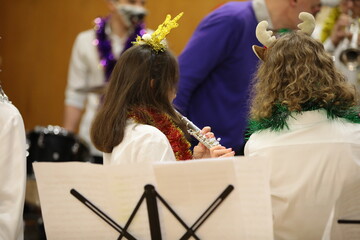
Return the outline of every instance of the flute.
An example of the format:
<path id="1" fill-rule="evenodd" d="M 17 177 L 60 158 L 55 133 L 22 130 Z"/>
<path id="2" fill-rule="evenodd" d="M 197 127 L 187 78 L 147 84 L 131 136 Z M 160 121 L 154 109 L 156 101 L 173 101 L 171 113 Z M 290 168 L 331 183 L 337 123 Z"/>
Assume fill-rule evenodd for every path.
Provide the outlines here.
<path id="1" fill-rule="evenodd" d="M 217 139 L 213 137 L 214 138 L 207 138 L 196 125 L 187 118 L 181 114 L 176 110 L 175 111 L 178 115 L 180 118 L 182 122 L 184 122 L 187 128 L 188 133 L 194 137 L 205 146 L 209 149 L 215 146 L 220 145 L 219 140 L 220 142 L 220 138 Z"/>

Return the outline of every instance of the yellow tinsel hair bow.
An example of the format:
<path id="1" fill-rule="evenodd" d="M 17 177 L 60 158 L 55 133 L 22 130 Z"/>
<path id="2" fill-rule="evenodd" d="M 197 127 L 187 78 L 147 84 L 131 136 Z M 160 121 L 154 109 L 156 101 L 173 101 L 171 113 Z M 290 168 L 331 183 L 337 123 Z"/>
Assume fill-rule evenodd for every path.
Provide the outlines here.
<path id="1" fill-rule="evenodd" d="M 135 42 L 132 43 L 135 45 L 139 45 L 146 44 L 151 46 L 153 50 L 157 52 L 166 50 L 167 46 L 165 41 L 164 40 L 167 34 L 169 34 L 171 29 L 178 27 L 178 25 L 177 21 L 182 17 L 183 13 L 184 12 L 179 13 L 175 18 L 171 20 L 171 15 L 167 15 L 165 20 L 161 25 L 160 24 L 156 30 L 156 31 L 151 34 L 144 34 L 142 37 L 138 36 L 137 37 Z"/>

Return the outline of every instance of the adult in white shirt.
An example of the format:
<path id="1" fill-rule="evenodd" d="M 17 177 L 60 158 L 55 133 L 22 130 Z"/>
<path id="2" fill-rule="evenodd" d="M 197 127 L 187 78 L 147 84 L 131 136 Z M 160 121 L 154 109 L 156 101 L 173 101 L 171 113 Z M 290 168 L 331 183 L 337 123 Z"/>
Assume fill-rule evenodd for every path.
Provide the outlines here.
<path id="1" fill-rule="evenodd" d="M 26 177 L 26 138 L 23 120 L 18 110 L 8 99 L 2 90 L 0 85 L 0 185 L 0 239 L 13 240 L 20 240 L 24 238 L 23 217 L 23 213 L 25 197 Z"/>
<path id="2" fill-rule="evenodd" d="M 89 132 L 91 123 L 98 108 L 101 97 L 101 93 L 86 93 L 79 91 L 104 86 L 108 80 L 116 61 L 123 51 L 130 47 L 137 35 L 141 35 L 145 33 L 143 19 L 146 14 L 145 6 L 145 0 L 107 0 L 109 11 L 109 16 L 95 19 L 95 28 L 80 33 L 77 37 L 74 44 L 71 57 L 69 69 L 67 86 L 65 94 L 64 128 L 72 132 L 76 132 L 79 127 L 79 135 L 90 145 L 90 149 L 93 156 L 97 157 L 101 157 L 102 153 L 100 152 L 91 144 Z"/>
<path id="3" fill-rule="evenodd" d="M 258 39 L 268 47 L 258 52 L 259 57 L 264 60 L 259 66 L 253 90 L 254 94 L 252 99 L 250 128 L 252 133 L 245 147 L 245 155 L 261 159 L 270 166 L 270 186 L 273 212 L 274 234 L 276 240 L 302 239 L 311 240 L 321 239 L 323 233 L 332 208 L 344 186 L 352 182 L 360 179 L 360 169 L 356 162 L 360 160 L 360 126 L 359 109 L 356 105 L 355 90 L 335 68 L 332 59 L 325 51 L 322 44 L 310 37 L 314 23 L 302 27 L 306 34 L 301 31 L 289 33 L 275 40 L 267 37 L 268 33 L 259 30 L 256 36 L 263 35 L 266 41 Z M 306 18 L 306 22 L 311 22 L 311 18 Z"/>

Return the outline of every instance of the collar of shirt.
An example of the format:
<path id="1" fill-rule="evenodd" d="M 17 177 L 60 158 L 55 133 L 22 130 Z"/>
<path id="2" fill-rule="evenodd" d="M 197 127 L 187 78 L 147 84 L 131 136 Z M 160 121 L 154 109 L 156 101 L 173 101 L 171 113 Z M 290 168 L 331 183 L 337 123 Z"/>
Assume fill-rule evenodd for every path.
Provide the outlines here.
<path id="1" fill-rule="evenodd" d="M 266 5 L 265 0 L 254 0 L 252 1 L 252 5 L 257 21 L 260 22 L 264 20 L 267 21 L 269 25 L 268 28 L 271 29 L 273 28 L 273 25 Z"/>

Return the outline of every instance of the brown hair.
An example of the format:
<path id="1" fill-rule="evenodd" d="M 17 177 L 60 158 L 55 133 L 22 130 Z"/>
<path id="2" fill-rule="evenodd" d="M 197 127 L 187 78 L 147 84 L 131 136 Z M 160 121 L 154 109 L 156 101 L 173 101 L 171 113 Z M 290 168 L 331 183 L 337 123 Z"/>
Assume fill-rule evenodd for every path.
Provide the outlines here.
<path id="1" fill-rule="evenodd" d="M 92 124 L 91 131 L 91 139 L 97 149 L 104 152 L 110 153 L 114 147 L 121 143 L 123 139 L 129 110 L 138 107 L 151 107 L 161 112 L 169 114 L 172 119 L 180 128 L 185 129 L 175 112 L 169 99 L 169 92 L 176 91 L 179 75 L 178 63 L 173 54 L 168 50 L 156 53 L 149 45 L 145 45 L 134 46 L 125 51 L 121 56 L 116 65 L 112 73 L 108 87 L 104 97 L 104 100 Z"/>
<path id="2" fill-rule="evenodd" d="M 320 107 L 325 107 L 331 105 L 335 105 L 342 109 L 347 109 L 356 104 L 355 93 L 355 88 L 349 85 L 346 81 L 343 75 L 336 70 L 331 56 L 326 53 L 322 44 L 304 33 L 294 31 L 277 39 L 272 46 L 265 51 L 264 61 L 260 63 L 253 88 L 253 96 L 250 114 L 252 119 L 258 120 L 271 116 L 273 108 L 275 104 L 281 104 L 287 107 L 289 111 L 302 111 L 305 104 L 313 103 Z"/>

